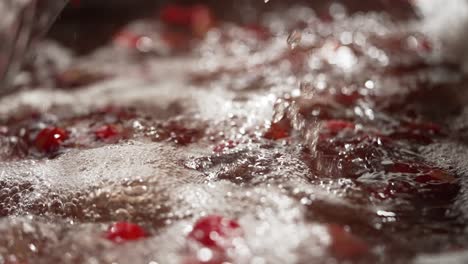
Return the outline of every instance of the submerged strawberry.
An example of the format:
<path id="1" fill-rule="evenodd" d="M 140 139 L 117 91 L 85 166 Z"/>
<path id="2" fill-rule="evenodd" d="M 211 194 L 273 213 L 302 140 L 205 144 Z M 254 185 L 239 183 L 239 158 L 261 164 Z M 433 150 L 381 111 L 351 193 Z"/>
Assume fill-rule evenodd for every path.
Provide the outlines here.
<path id="1" fill-rule="evenodd" d="M 336 257 L 342 259 L 349 259 L 361 257 L 365 255 L 369 252 L 369 245 L 359 238 L 348 231 L 342 226 L 334 224 L 330 224 L 326 226 L 331 239 L 330 249 L 332 254 Z"/>
<path id="2" fill-rule="evenodd" d="M 264 138 L 272 140 L 277 140 L 289 137 L 290 135 L 291 126 L 284 120 L 281 121 L 277 123 L 272 123 L 269 129 L 265 132 L 264 137 Z"/>
<path id="3" fill-rule="evenodd" d="M 50 153 L 58 150 L 60 146 L 64 141 L 68 139 L 68 133 L 64 129 L 56 127 L 49 127 L 45 128 L 39 132 L 34 141 L 34 143 L 37 149 L 42 152 Z"/>
<path id="4" fill-rule="evenodd" d="M 172 24 L 181 26 L 185 26 L 190 25 L 191 21 L 192 12 L 190 8 L 186 6 L 176 5 L 169 5 L 161 9 L 160 14 L 160 19 L 164 22 L 168 24 Z"/>
<path id="5" fill-rule="evenodd" d="M 210 8 L 204 5 L 199 4 L 191 6 L 173 5 L 169 5 L 163 8 L 160 13 L 160 19 L 167 24 L 172 25 L 184 27 L 190 29 L 194 35 L 200 37 L 205 35 L 208 30 L 214 26 L 215 21 L 214 16 Z"/>
<path id="6" fill-rule="evenodd" d="M 115 35 L 115 36 L 113 40 L 113 43 L 118 46 L 127 48 L 132 49 L 137 49 L 138 43 L 143 36 L 142 35 L 131 32 L 131 31 L 124 30 Z"/>
<path id="7" fill-rule="evenodd" d="M 116 137 L 119 133 L 119 131 L 115 125 L 109 124 L 110 125 L 106 125 L 99 127 L 96 131 L 95 129 L 94 133 L 97 139 L 101 140 L 105 140 Z"/>
<path id="8" fill-rule="evenodd" d="M 117 222 L 112 225 L 108 230 L 105 235 L 107 239 L 117 243 L 121 243 L 129 241 L 133 241 L 141 239 L 145 237 L 146 237 L 146 233 L 144 229 L 138 225 L 132 223 L 124 222 Z"/>
<path id="9" fill-rule="evenodd" d="M 217 248 L 223 248 L 230 245 L 232 239 L 238 237 L 242 235 L 242 231 L 240 225 L 236 221 L 216 215 L 210 215 L 200 219 L 194 224 L 193 229 L 189 234 L 188 237 L 193 240 L 198 242 L 204 246 L 208 247 Z"/>
<path id="10" fill-rule="evenodd" d="M 192 7 L 191 12 L 192 10 L 191 17 L 191 27 L 192 31 L 196 37 L 197 36 L 201 37 L 203 36 L 213 27 L 215 23 L 215 19 L 213 14 L 211 10 L 206 6 L 202 5 L 196 5 Z"/>

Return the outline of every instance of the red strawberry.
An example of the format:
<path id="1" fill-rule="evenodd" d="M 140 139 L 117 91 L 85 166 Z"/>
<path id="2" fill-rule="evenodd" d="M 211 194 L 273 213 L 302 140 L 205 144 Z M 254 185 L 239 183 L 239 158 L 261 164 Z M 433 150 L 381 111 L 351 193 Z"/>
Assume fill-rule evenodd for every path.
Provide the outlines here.
<path id="1" fill-rule="evenodd" d="M 64 129 L 56 127 L 50 127 L 42 129 L 36 137 L 34 142 L 36 147 L 39 151 L 44 152 L 50 153 L 58 150 L 61 144 L 67 139 L 68 139 L 68 134 Z"/>
<path id="2" fill-rule="evenodd" d="M 142 228 L 138 225 L 132 223 L 124 222 L 117 222 L 112 225 L 108 230 L 105 235 L 107 239 L 117 243 L 119 243 L 138 240 L 143 238 L 146 237 L 146 234 L 143 228 Z"/>
<path id="3" fill-rule="evenodd" d="M 198 220 L 195 224 L 192 231 L 188 235 L 189 238 L 198 242 L 204 246 L 208 247 L 217 248 L 223 248 L 230 245 L 230 240 L 236 237 L 239 237 L 242 233 L 240 226 L 236 221 L 216 215 L 209 215 Z"/>

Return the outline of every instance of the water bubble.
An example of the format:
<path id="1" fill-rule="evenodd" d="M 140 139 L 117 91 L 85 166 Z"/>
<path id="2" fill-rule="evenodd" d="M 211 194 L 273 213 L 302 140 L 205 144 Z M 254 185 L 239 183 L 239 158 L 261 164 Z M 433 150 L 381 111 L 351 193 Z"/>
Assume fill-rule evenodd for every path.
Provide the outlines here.
<path id="1" fill-rule="evenodd" d="M 358 62 L 357 56 L 355 54 L 350 48 L 345 46 L 340 46 L 333 54 L 332 53 L 328 59 L 329 63 L 337 66 L 343 69 L 344 70 L 351 70 Z"/>
<path id="2" fill-rule="evenodd" d="M 374 89 L 375 87 L 375 83 L 371 80 L 367 80 L 365 83 L 365 87 L 369 89 Z"/>
<path id="3" fill-rule="evenodd" d="M 120 208 L 116 210 L 115 211 L 114 213 L 117 220 L 128 220 L 130 218 L 130 214 L 127 209 L 121 208 Z"/>
<path id="4" fill-rule="evenodd" d="M 213 257 L 213 252 L 208 248 L 201 248 L 197 253 L 197 257 L 200 261 L 205 262 L 206 262 L 210 261 Z"/>
<path id="5" fill-rule="evenodd" d="M 144 181 L 140 179 L 138 180 L 136 180 L 124 183 L 125 188 L 124 189 L 125 194 L 128 196 L 139 196 L 143 195 L 148 191 L 148 187 Z"/>
<path id="6" fill-rule="evenodd" d="M 136 121 L 133 121 L 132 127 L 137 131 L 143 131 L 145 127 L 139 120 L 134 120 Z"/>
<path id="7" fill-rule="evenodd" d="M 347 12 L 345 7 L 342 4 L 334 3 L 330 5 L 329 10 L 331 16 L 335 19 L 342 19 L 345 17 Z"/>
<path id="8" fill-rule="evenodd" d="M 13 195 L 19 192 L 20 190 L 18 186 L 15 186 L 10 189 L 9 190 L 9 195 Z"/>
<path id="9" fill-rule="evenodd" d="M 35 245 L 31 243 L 29 246 L 29 249 L 33 252 L 37 252 L 38 249 L 37 249 L 36 245 Z"/>
<path id="10" fill-rule="evenodd" d="M 62 211 L 63 205 L 63 204 L 60 200 L 56 199 L 55 199 L 51 201 L 48 205 L 50 211 L 54 213 L 58 213 L 58 212 Z"/>
<path id="11" fill-rule="evenodd" d="M 66 215 L 73 216 L 77 214 L 77 210 L 78 210 L 76 205 L 75 204 L 71 202 L 68 202 L 64 204 L 64 211 Z"/>
<path id="12" fill-rule="evenodd" d="M 287 43 L 290 49 L 293 50 L 299 46 L 302 39 L 302 32 L 298 31 L 299 30 L 295 30 L 291 32 L 287 39 Z"/>
<path id="13" fill-rule="evenodd" d="M 154 46 L 153 40 L 151 38 L 147 36 L 142 36 L 144 37 L 141 37 L 137 40 L 136 47 L 140 52 L 147 52 L 151 51 Z"/>
<path id="14" fill-rule="evenodd" d="M 311 200 L 309 198 L 305 197 L 303 197 L 302 199 L 301 197 L 300 203 L 304 205 L 309 205 L 311 204 Z"/>
<path id="15" fill-rule="evenodd" d="M 346 45 L 348 45 L 352 44 L 353 40 L 353 34 L 350 32 L 342 32 L 340 36 L 340 40 L 341 44 Z"/>

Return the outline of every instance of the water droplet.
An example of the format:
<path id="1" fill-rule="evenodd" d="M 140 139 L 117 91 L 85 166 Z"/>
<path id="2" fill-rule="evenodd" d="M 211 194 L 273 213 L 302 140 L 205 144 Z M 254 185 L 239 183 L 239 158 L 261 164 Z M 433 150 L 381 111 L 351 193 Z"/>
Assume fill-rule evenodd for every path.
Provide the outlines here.
<path id="1" fill-rule="evenodd" d="M 290 49 L 294 50 L 300 43 L 302 39 L 302 33 L 299 31 L 296 30 L 292 31 L 290 35 L 289 35 L 287 39 L 287 43 Z"/>

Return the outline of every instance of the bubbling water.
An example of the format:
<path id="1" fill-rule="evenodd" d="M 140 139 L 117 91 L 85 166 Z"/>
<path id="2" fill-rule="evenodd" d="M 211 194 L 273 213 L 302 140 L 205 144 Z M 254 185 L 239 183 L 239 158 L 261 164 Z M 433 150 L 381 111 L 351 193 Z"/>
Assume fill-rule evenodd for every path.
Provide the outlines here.
<path id="1" fill-rule="evenodd" d="M 443 254 L 467 246 L 466 225 L 457 214 L 464 211 L 453 204 L 465 187 L 456 180 L 465 175 L 466 170 L 451 170 L 450 165 L 461 166 L 462 158 L 454 159 L 461 151 L 451 147 L 465 148 L 454 138 L 447 136 L 447 131 L 464 131 L 465 117 L 460 115 L 457 129 L 447 128 L 437 117 L 451 115 L 452 111 L 435 112 L 435 104 L 449 105 L 445 95 L 464 82 L 457 70 L 426 60 L 430 52 L 421 35 L 379 13 L 360 13 L 349 16 L 343 6 L 335 4 L 330 7 L 332 14 L 321 21 L 310 8 L 298 6 L 266 14 L 261 25 L 249 26 L 221 22 L 202 39 L 195 40 L 194 51 L 173 57 L 132 45 L 132 32 L 154 38 L 167 30 L 154 19 L 138 21 L 122 29 L 118 39 L 87 56 L 75 56 L 65 48 L 41 49 L 49 67 L 41 68 L 39 81 L 45 87 L 24 83 L 34 90 L 16 93 L 0 99 L 0 216 L 0 262 L 74 263 L 396 263 L 424 262 L 426 254 Z M 43 132 L 51 127 L 68 137 L 55 138 L 53 149 L 43 148 Z M 208 11 L 198 6 L 189 9 L 171 6 L 177 15 L 188 11 Z M 432 94 L 434 104 L 422 104 L 418 99 Z M 441 153 L 454 163 L 445 163 L 437 157 Z M 123 47 L 121 37 L 131 37 Z M 295 31 L 300 33 L 288 38 L 288 33 Z"/>

